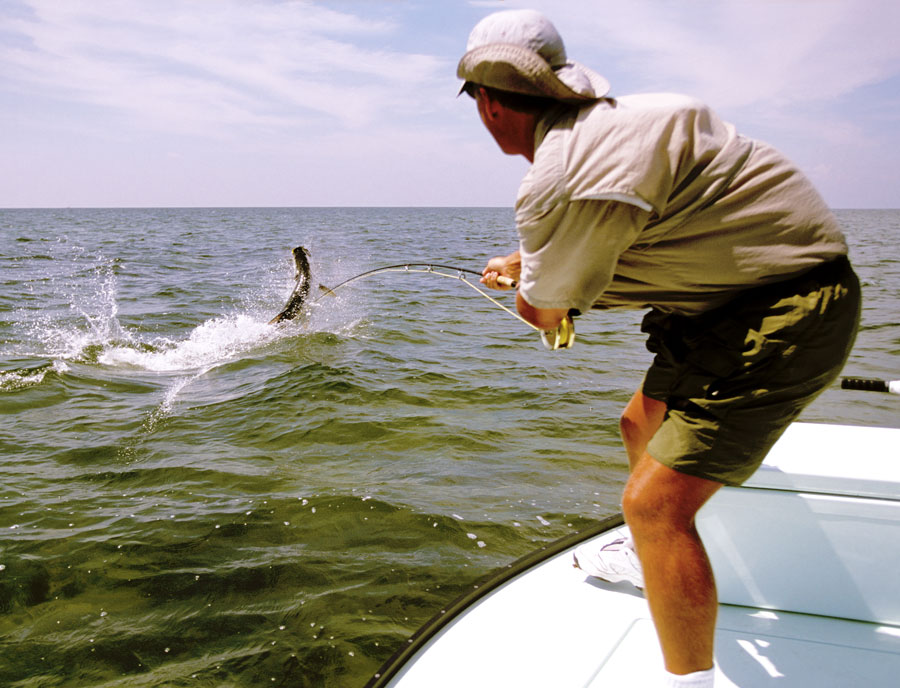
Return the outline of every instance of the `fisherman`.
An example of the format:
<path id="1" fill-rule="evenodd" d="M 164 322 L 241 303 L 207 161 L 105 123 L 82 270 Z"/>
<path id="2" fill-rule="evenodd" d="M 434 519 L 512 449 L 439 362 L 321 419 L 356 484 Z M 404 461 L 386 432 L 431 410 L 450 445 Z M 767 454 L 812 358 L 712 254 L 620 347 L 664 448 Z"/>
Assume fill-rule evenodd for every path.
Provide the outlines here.
<path id="1" fill-rule="evenodd" d="M 609 83 L 595 71 L 567 59 L 562 39 L 548 19 L 533 10 L 510 10 L 489 15 L 474 27 L 457 71 L 486 128 L 505 153 L 524 156 L 532 164 L 520 187 L 516 205 L 519 250 L 489 260 L 481 282 L 498 289 L 498 275 L 518 280 L 517 309 L 524 318 L 541 329 L 555 329 L 567 315 L 612 308 L 649 309 L 641 324 L 654 360 L 619 422 L 630 468 L 621 506 L 632 537 L 600 551 L 576 550 L 576 564 L 590 574 L 611 581 L 630 581 L 645 591 L 665 661 L 664 686 L 713 686 L 713 640 L 718 603 L 712 569 L 693 522 L 698 509 L 723 485 L 739 485 L 752 474 L 783 430 L 840 373 L 859 326 L 860 292 L 837 221 L 806 177 L 772 146 L 743 137 L 704 104 L 680 95 L 655 94 L 609 97 Z"/>

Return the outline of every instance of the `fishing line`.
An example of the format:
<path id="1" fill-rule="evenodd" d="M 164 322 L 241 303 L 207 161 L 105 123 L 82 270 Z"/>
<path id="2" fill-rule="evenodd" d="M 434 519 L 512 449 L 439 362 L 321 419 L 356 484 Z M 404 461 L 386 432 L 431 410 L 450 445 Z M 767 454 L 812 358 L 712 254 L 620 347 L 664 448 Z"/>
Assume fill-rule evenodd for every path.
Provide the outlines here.
<path id="1" fill-rule="evenodd" d="M 429 274 L 458 280 L 470 287 L 497 306 L 539 333 L 545 347 L 551 350 L 572 348 L 575 338 L 575 329 L 571 316 L 565 317 L 555 329 L 545 330 L 534 325 L 465 278 L 465 273 L 481 277 L 482 273 L 465 268 L 431 263 L 401 263 L 372 269 L 349 278 L 331 288 L 319 286 L 326 293 L 316 298 L 316 302 L 327 294 L 334 295 L 335 290 L 359 279 L 387 272 L 396 272 Z M 507 286 L 515 287 L 517 282 L 501 276 Z M 456 274 L 449 274 L 440 270 L 452 271 Z"/>
<path id="2" fill-rule="evenodd" d="M 429 274 L 458 280 L 470 287 L 497 306 L 538 332 L 542 330 L 526 320 L 517 313 L 478 287 L 466 278 L 464 274 L 482 275 L 482 273 L 469 269 L 430 263 L 405 263 L 376 268 L 359 274 L 347 279 L 333 287 L 321 287 L 326 293 L 319 296 L 317 301 L 330 292 L 332 293 L 345 285 L 363 278 L 387 272 L 395 272 Z M 448 274 L 439 270 L 455 270 L 456 274 Z M 515 286 L 514 282 L 509 286 Z"/>

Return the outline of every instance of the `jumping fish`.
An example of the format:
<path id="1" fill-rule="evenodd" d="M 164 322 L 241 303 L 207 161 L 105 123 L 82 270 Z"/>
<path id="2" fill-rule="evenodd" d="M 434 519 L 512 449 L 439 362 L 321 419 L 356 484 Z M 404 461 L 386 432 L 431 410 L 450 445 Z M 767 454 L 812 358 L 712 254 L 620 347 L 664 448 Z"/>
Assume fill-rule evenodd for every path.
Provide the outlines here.
<path id="1" fill-rule="evenodd" d="M 293 319 L 300 314 L 310 290 L 310 267 L 307 257 L 310 251 L 299 245 L 292 252 L 295 264 L 295 285 L 287 303 L 280 313 L 273 318 L 269 324 L 274 324 Z"/>

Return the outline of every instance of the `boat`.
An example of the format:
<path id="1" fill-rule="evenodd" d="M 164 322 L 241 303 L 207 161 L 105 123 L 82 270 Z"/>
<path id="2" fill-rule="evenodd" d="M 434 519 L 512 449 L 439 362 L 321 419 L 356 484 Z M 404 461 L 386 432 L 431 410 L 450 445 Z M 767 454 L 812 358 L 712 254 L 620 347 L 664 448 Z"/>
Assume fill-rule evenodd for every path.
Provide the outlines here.
<path id="1" fill-rule="evenodd" d="M 716 688 L 810 687 L 825 688 L 900 686 L 900 429 L 794 422 L 774 446 L 757 472 L 741 487 L 722 487 L 696 516 L 715 573 L 720 602 L 715 644 Z M 627 583 L 612 584 L 591 577 L 573 566 L 573 549 L 592 540 L 598 546 L 628 534 L 621 514 L 601 520 L 596 526 L 544 546 L 479 583 L 421 627 L 369 681 L 366 688 L 476 688 L 500 686 L 570 688 L 644 687 L 658 685 L 663 671 L 663 659 L 643 592 Z"/>

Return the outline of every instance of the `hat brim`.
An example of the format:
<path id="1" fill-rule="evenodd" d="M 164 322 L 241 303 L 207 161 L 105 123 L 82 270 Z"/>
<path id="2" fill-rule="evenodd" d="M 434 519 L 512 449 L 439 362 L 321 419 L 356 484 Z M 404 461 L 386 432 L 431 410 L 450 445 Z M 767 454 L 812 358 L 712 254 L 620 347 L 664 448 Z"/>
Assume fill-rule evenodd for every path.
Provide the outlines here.
<path id="1" fill-rule="evenodd" d="M 572 62 L 567 64 L 581 71 L 590 83 L 590 88 L 576 91 L 561 80 L 547 62 L 537 53 L 516 44 L 492 43 L 475 48 L 464 54 L 459 63 L 457 71 L 458 77 L 466 81 L 503 90 L 532 96 L 549 98 L 568 103 L 588 103 L 603 97 L 609 90 L 609 83 L 601 76 L 592 70 Z"/>

